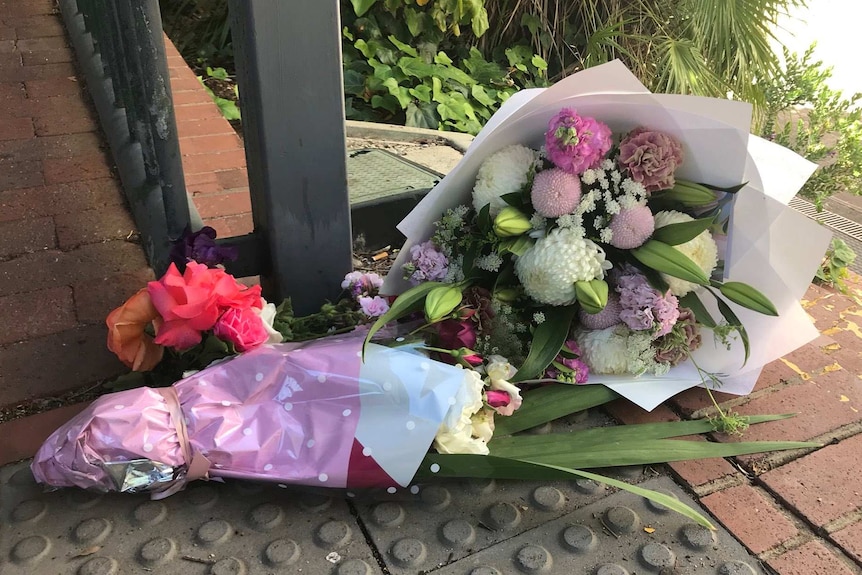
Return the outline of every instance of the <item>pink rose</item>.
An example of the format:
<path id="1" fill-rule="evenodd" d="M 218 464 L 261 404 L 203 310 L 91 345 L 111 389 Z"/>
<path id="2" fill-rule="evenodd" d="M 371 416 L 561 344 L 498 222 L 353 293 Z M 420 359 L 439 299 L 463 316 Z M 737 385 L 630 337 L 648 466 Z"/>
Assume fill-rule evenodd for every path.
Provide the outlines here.
<path id="1" fill-rule="evenodd" d="M 226 311 L 218 320 L 214 328 L 214 335 L 222 340 L 233 343 L 238 351 L 244 352 L 254 348 L 268 341 L 269 335 L 260 316 L 250 308 L 233 308 Z"/>
<path id="2" fill-rule="evenodd" d="M 363 313 L 369 317 L 378 317 L 386 313 L 389 309 L 389 305 L 385 298 L 378 296 L 370 297 L 362 296 L 357 300 Z"/>
<path id="3" fill-rule="evenodd" d="M 683 162 L 684 156 L 682 148 L 679 142 L 669 135 L 662 132 L 652 131 L 639 127 L 628 134 L 623 140 L 620 145 L 619 161 L 629 172 L 632 179 L 642 184 L 648 193 L 672 188 L 675 182 L 674 173 Z"/>
<path id="4" fill-rule="evenodd" d="M 184 273 L 180 274 L 173 262 L 163 277 L 157 281 L 149 282 L 147 290 L 154 306 L 164 321 L 157 331 L 155 343 L 181 350 L 192 347 L 201 342 L 201 332 L 212 329 L 222 313 L 232 308 L 245 309 L 261 306 L 260 286 L 247 287 L 239 284 L 233 276 L 218 268 L 209 268 L 203 264 L 189 262 Z"/>

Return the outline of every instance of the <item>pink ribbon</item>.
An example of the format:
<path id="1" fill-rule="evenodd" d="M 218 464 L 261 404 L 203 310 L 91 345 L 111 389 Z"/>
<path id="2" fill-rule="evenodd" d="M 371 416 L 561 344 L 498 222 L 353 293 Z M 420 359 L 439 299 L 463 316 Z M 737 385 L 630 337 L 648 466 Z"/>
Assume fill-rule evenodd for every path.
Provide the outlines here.
<path id="1" fill-rule="evenodd" d="M 200 479 L 208 479 L 208 472 L 212 463 L 200 452 L 193 452 L 177 392 L 173 387 L 157 388 L 156 391 L 165 399 L 166 405 L 175 428 L 179 444 L 187 467 L 184 475 L 161 489 L 152 492 L 151 498 L 155 500 L 165 498 L 183 489 L 188 482 Z"/>

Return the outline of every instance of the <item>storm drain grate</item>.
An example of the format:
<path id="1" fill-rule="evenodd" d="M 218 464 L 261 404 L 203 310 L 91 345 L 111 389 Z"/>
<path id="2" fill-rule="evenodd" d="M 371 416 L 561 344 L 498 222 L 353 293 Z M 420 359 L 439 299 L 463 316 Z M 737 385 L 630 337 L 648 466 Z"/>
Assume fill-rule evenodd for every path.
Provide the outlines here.
<path id="1" fill-rule="evenodd" d="M 428 191 L 442 179 L 442 175 L 384 150 L 373 149 L 350 150 L 347 161 L 348 186 L 351 204 L 355 206 L 371 202 L 377 202 L 385 198 L 401 195 L 406 192 Z"/>
<path id="2" fill-rule="evenodd" d="M 834 213 L 826 210 L 817 213 L 815 205 L 805 200 L 795 196 L 790 202 L 789 206 L 810 218 L 830 228 L 854 239 L 858 241 L 862 241 L 862 225 L 856 222 Z"/>

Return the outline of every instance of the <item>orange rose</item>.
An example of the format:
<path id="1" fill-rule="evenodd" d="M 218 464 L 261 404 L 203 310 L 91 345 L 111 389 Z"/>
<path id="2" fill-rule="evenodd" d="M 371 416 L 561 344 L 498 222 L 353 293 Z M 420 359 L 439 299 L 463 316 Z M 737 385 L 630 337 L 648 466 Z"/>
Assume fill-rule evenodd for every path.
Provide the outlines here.
<path id="1" fill-rule="evenodd" d="M 161 361 L 164 351 L 163 347 L 154 343 L 153 338 L 144 331 L 150 323 L 161 319 L 151 300 L 146 288 L 140 290 L 123 304 L 108 315 L 106 322 L 109 331 L 107 342 L 108 349 L 115 353 L 122 362 L 134 371 L 150 371 Z"/>

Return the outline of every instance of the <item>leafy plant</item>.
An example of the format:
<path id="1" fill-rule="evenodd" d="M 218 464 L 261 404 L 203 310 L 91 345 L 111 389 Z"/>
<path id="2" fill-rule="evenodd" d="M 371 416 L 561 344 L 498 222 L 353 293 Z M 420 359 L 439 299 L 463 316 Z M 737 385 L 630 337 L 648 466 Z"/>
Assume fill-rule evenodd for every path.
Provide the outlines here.
<path id="1" fill-rule="evenodd" d="M 820 165 L 799 193 L 811 199 L 820 211 L 824 200 L 834 193 L 842 191 L 857 194 L 862 193 L 859 182 L 862 172 L 862 108 L 858 107 L 862 99 L 862 94 L 857 93 L 846 99 L 840 91 L 834 91 L 826 85 L 833 72 L 820 61 L 812 62 L 814 44 L 801 57 L 784 49 L 786 64 L 765 88 L 768 105 L 761 135 L 795 151 L 811 161 Z"/>
<path id="2" fill-rule="evenodd" d="M 164 29 L 186 61 L 193 64 L 233 66 L 233 54 L 231 34 L 229 25 L 227 0 L 160 0 L 160 7 Z"/>
<path id="3" fill-rule="evenodd" d="M 856 258 L 856 254 L 842 239 L 835 237 L 825 255 L 820 267 L 816 273 L 815 279 L 823 283 L 834 287 L 843 293 L 847 293 L 847 287 L 843 280 L 848 276 L 848 266 L 852 265 Z"/>
<path id="4" fill-rule="evenodd" d="M 221 97 L 215 94 L 213 90 L 206 84 L 206 80 L 213 79 L 229 83 L 232 79 L 224 68 L 215 68 L 207 67 L 205 73 L 206 79 L 202 76 L 197 76 L 205 90 L 217 105 L 223 117 L 228 120 L 241 120 L 241 113 L 238 106 L 239 94 L 238 87 L 234 82 L 232 88 L 235 99 L 230 99 Z"/>

